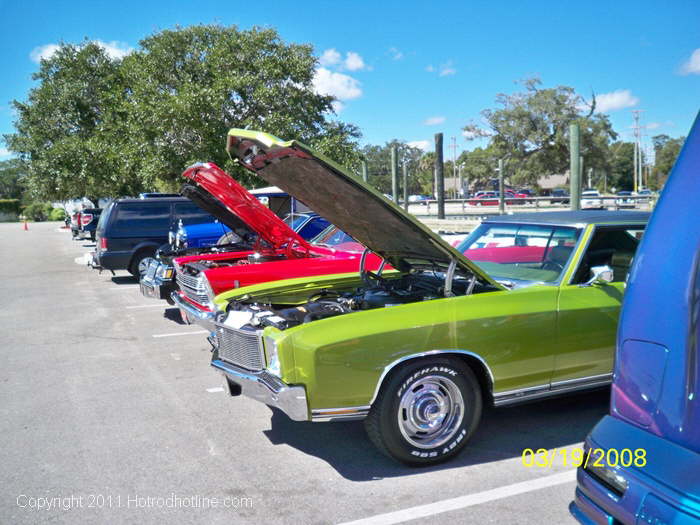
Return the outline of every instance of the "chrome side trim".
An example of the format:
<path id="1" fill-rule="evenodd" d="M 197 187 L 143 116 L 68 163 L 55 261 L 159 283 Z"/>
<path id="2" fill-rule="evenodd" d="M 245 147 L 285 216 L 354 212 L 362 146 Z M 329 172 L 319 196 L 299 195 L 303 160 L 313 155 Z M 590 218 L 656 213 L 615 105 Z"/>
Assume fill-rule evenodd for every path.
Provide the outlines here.
<path id="1" fill-rule="evenodd" d="M 325 409 L 320 409 L 312 410 L 311 419 L 314 422 L 346 421 L 364 419 L 367 415 L 371 406 L 360 406 L 358 407 L 335 408 Z"/>
<path id="2" fill-rule="evenodd" d="M 494 379 L 493 373 L 485 360 L 479 355 L 473 352 L 464 350 L 433 350 L 431 351 L 423 352 L 404 356 L 392 362 L 385 367 L 380 376 L 369 404 L 370 406 L 373 404 L 377 397 L 384 380 L 391 370 L 398 365 L 408 360 L 429 356 L 447 354 L 452 354 L 467 355 L 476 358 L 484 367 L 487 371 L 489 376 L 489 385 L 491 392 L 493 391 Z"/>
<path id="3" fill-rule="evenodd" d="M 598 375 L 556 382 L 549 385 L 542 385 L 520 389 L 497 393 L 494 394 L 494 406 L 503 406 L 558 395 L 563 393 L 572 392 L 606 386 L 612 382 L 612 373 Z"/>

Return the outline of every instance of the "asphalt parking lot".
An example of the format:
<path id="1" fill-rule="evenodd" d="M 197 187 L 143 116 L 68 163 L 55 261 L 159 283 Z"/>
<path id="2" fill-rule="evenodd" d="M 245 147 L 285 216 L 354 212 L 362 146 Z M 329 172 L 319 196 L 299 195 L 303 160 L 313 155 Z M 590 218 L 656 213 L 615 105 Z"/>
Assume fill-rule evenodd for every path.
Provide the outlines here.
<path id="1" fill-rule="evenodd" d="M 362 423 L 297 423 L 252 400 L 228 397 L 219 374 L 209 367 L 209 346 L 200 327 L 181 325 L 175 308 L 140 296 L 137 282 L 124 272 L 101 274 L 73 262 L 93 247 L 89 241 L 72 241 L 58 223 L 31 223 L 27 232 L 17 223 L 0 224 L 0 248 L 5 264 L 0 280 L 0 343 L 1 483 L 0 523 L 93 523 L 97 522 L 180 523 L 343 523 L 358 520 L 383 524 L 403 522 L 556 524 L 573 523 L 567 509 L 575 488 L 573 467 L 524 467 L 520 459 L 524 448 L 578 448 L 587 432 L 608 410 L 608 391 L 603 391 L 486 412 L 475 436 L 457 460 L 430 469 L 407 468 L 381 455 L 367 439 Z"/>

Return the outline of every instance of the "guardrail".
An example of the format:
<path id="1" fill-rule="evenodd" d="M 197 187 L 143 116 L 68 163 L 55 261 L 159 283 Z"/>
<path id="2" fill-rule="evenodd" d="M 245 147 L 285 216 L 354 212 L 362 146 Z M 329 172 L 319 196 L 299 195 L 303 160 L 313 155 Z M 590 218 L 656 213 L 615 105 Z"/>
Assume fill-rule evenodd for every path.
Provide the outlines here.
<path id="1" fill-rule="evenodd" d="M 657 200 L 657 196 L 635 196 L 623 197 L 611 195 L 597 197 L 581 198 L 582 204 L 587 205 L 582 209 L 611 209 L 616 210 L 635 209 L 652 210 Z M 504 212 L 523 211 L 531 211 L 559 209 L 570 206 L 570 197 L 559 197 L 546 196 L 542 197 L 512 198 L 504 198 Z M 456 206 L 465 214 L 475 213 L 482 214 L 499 214 L 499 198 L 479 199 L 476 203 L 474 198 L 468 199 L 445 199 L 445 207 L 451 206 L 450 214 L 454 214 Z M 413 210 L 424 210 L 425 215 L 437 214 L 437 199 L 432 199 L 418 202 L 409 202 L 409 207 Z M 601 206 L 594 206 L 598 200 Z"/>

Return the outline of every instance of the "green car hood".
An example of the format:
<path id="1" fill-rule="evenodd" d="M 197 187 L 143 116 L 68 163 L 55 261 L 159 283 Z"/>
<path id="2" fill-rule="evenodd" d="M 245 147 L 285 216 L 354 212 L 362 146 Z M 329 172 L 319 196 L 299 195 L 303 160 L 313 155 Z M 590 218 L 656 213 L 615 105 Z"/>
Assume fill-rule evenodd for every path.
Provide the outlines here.
<path id="1" fill-rule="evenodd" d="M 355 176 L 298 141 L 283 141 L 266 133 L 232 128 L 228 133 L 227 150 L 231 157 L 272 185 L 279 187 L 302 202 L 361 243 L 388 261 L 394 268 L 404 271 L 416 268 L 446 271 L 453 260 L 463 273 L 476 275 L 479 280 L 498 289 L 503 289 L 489 275 L 413 217 Z"/>

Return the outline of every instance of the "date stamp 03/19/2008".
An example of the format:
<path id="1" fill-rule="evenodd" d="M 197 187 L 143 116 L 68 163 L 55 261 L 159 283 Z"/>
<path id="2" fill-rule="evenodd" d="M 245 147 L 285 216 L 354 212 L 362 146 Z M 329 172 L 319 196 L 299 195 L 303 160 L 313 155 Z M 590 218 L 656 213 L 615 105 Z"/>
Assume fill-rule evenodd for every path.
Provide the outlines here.
<path id="1" fill-rule="evenodd" d="M 580 448 L 569 449 L 563 448 L 546 449 L 542 448 L 538 449 L 525 448 L 521 455 L 522 466 L 529 467 L 550 468 L 556 466 L 581 467 L 585 468 L 589 466 L 596 467 L 644 467 L 647 463 L 647 451 L 642 448 L 633 449 L 627 448 L 622 449 Z"/>

